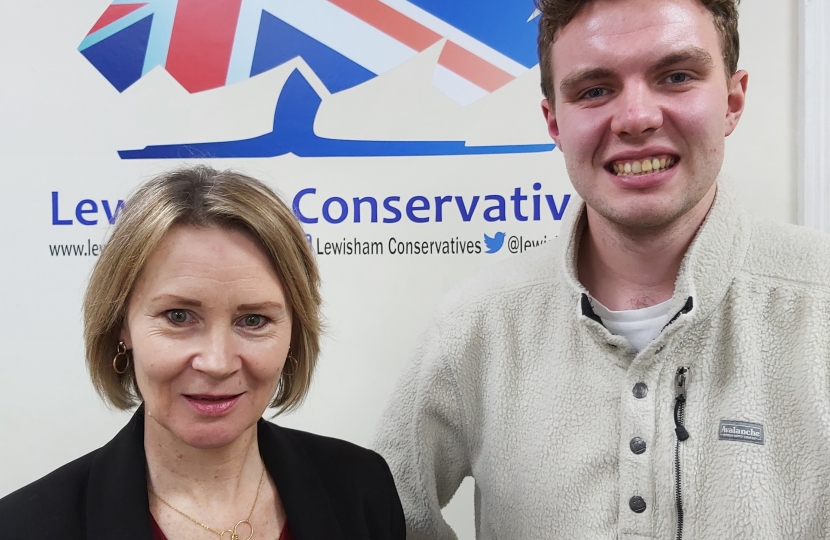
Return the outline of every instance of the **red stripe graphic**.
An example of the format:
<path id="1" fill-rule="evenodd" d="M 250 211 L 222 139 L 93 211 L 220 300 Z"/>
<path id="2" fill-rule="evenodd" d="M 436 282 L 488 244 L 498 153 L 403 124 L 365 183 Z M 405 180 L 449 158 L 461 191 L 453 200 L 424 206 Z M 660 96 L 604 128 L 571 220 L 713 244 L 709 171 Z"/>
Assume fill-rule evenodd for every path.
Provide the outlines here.
<path id="1" fill-rule="evenodd" d="M 185 89 L 192 93 L 219 87 L 225 84 L 242 0 L 178 0 L 166 64 L 167 71 L 182 84 Z"/>
<path id="2" fill-rule="evenodd" d="M 134 4 L 116 4 L 108 6 L 105 11 L 91 29 L 88 34 L 89 35 L 127 15 L 147 4 L 145 3 L 138 3 Z"/>
<path id="3" fill-rule="evenodd" d="M 515 77 L 451 41 L 447 40 L 437 63 L 488 92 L 493 92 L 512 81 Z"/>
<path id="4" fill-rule="evenodd" d="M 419 52 L 438 42 L 443 37 L 425 27 L 378 0 L 329 0 L 329 2 L 337 6 L 398 41 Z"/>

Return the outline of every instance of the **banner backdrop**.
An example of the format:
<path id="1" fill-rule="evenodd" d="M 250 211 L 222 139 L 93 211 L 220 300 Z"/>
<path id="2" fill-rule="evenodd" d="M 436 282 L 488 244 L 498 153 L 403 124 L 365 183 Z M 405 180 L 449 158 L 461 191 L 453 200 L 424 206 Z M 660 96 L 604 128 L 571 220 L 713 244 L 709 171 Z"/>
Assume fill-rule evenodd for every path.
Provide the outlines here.
<path id="1" fill-rule="evenodd" d="M 522 252 L 555 238 L 563 212 L 578 202 L 566 174 L 563 158 L 548 138 L 542 117 L 535 45 L 537 20 L 532 0 L 181 0 L 48 2 L 34 0 L 3 5 L 0 38 L 0 154 L 3 166 L 0 220 L 4 233 L 0 367 L 0 497 L 104 443 L 125 423 L 128 415 L 107 410 L 95 395 L 84 371 L 80 304 L 88 274 L 127 195 L 140 182 L 170 168 L 198 162 L 242 171 L 269 183 L 295 210 L 321 266 L 327 331 L 318 372 L 308 400 L 298 412 L 277 419 L 277 423 L 368 444 L 382 408 L 436 302 L 456 281 L 513 254 Z M 763 8 L 748 2 L 742 9 L 743 66 L 752 72 L 748 112 L 729 145 L 725 177 L 750 209 L 787 222 L 794 219 L 793 137 L 794 5 L 780 0 Z M 467 483 L 447 512 L 461 537 L 473 536 L 471 490 Z M 763 30 L 774 24 L 779 33 L 770 41 Z"/>

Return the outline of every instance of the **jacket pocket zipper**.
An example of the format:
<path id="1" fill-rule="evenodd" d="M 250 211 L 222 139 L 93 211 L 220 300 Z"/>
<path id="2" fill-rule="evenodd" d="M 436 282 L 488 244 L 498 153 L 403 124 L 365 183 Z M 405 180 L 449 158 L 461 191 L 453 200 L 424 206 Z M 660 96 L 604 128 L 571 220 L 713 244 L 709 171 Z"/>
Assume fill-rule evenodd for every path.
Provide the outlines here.
<path id="1" fill-rule="evenodd" d="M 675 430 L 677 438 L 676 442 L 674 470 L 675 476 L 675 498 L 677 517 L 677 523 L 676 540 L 682 540 L 683 532 L 684 515 L 682 501 L 681 468 L 681 442 L 685 441 L 689 438 L 689 434 L 683 424 L 685 411 L 688 369 L 685 367 L 679 367 L 676 372 L 675 383 L 676 395 L 674 409 L 674 414 Z"/>

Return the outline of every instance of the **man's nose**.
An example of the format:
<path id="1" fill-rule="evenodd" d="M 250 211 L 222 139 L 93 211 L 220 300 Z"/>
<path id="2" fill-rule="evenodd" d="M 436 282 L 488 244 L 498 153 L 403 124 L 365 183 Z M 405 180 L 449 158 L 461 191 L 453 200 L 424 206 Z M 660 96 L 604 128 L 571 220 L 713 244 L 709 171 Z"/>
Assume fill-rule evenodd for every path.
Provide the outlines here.
<path id="1" fill-rule="evenodd" d="M 200 352 L 192 363 L 192 368 L 218 379 L 226 378 L 240 369 L 241 361 L 233 345 L 233 337 L 227 329 L 219 328 L 214 328 L 204 335 L 203 344 Z"/>
<path id="2" fill-rule="evenodd" d="M 640 137 L 654 131 L 662 126 L 663 120 L 663 112 L 658 98 L 651 87 L 645 82 L 627 83 L 623 88 L 615 101 L 617 106 L 612 121 L 611 128 L 614 133 L 622 137 Z"/>

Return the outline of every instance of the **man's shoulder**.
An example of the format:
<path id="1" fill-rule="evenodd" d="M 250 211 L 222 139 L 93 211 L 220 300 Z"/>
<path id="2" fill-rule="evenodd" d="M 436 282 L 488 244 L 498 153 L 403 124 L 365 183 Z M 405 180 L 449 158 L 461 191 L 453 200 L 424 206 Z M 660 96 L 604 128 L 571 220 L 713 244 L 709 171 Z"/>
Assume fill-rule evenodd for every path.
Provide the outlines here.
<path id="1" fill-rule="evenodd" d="M 498 303 L 503 306 L 505 301 L 514 300 L 521 295 L 522 291 L 533 290 L 555 284 L 561 262 L 559 237 L 548 243 L 535 247 L 523 253 L 511 256 L 483 269 L 463 280 L 447 293 L 438 306 L 438 313 L 448 315 L 459 309 L 467 309 L 478 304 L 487 304 Z"/>
<path id="2" fill-rule="evenodd" d="M 751 240 L 744 269 L 747 273 L 757 276 L 822 287 L 830 287 L 830 236 L 815 230 L 800 226 L 752 218 Z"/>
<path id="3" fill-rule="evenodd" d="M 19 531 L 23 538 L 37 531 L 63 532 L 66 538 L 74 538 L 83 528 L 84 511 L 88 481 L 91 467 L 98 449 L 88 454 L 64 465 L 43 477 L 0 499 L 0 522 L 4 523 L 5 532 L 10 533 Z"/>

